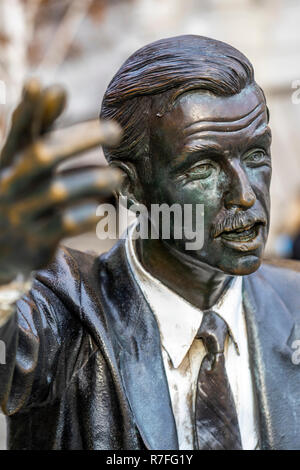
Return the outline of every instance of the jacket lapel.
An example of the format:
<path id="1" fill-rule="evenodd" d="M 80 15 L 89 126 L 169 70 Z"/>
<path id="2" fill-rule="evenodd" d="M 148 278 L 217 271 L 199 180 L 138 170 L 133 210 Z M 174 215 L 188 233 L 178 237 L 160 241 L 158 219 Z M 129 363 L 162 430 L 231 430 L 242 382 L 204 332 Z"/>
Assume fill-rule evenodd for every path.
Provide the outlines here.
<path id="1" fill-rule="evenodd" d="M 268 279 L 272 273 L 268 273 L 268 268 L 261 268 L 258 272 L 244 278 L 243 287 L 243 299 L 246 318 L 250 359 L 256 394 L 258 409 L 261 439 L 260 449 L 299 449 L 300 441 L 300 395 L 299 391 L 300 379 L 300 367 L 292 363 L 292 355 L 294 351 L 291 347 L 294 337 L 295 327 L 292 315 L 281 298 L 274 289 Z"/>
<path id="2" fill-rule="evenodd" d="M 139 431 L 146 446 L 150 449 L 178 449 L 178 441 L 176 427 L 161 352 L 160 337 L 158 327 L 154 316 L 133 276 L 127 261 L 124 241 L 120 241 L 107 257 L 101 257 L 101 295 L 104 312 L 110 312 L 107 316 L 108 334 L 112 341 L 125 392 Z"/>

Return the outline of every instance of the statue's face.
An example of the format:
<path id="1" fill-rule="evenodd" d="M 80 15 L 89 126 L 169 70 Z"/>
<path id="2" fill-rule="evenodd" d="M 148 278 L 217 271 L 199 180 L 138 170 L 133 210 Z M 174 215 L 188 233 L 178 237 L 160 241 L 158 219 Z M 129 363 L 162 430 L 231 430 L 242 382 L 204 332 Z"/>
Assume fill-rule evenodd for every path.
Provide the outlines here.
<path id="1" fill-rule="evenodd" d="M 151 124 L 151 155 L 152 169 L 151 182 L 143 183 L 145 188 L 145 199 L 148 206 L 152 203 L 181 204 L 204 205 L 204 243 L 202 249 L 186 251 L 186 239 L 178 240 L 165 240 L 165 242 L 182 252 L 195 262 L 201 261 L 227 273 L 241 275 L 251 273 L 259 267 L 267 238 L 269 223 L 269 190 L 271 175 L 271 163 L 270 150 L 271 136 L 267 121 L 267 111 L 263 95 L 257 86 L 249 86 L 236 96 L 220 97 L 199 90 L 188 92 L 178 98 L 172 110 L 161 116 L 155 112 Z"/>

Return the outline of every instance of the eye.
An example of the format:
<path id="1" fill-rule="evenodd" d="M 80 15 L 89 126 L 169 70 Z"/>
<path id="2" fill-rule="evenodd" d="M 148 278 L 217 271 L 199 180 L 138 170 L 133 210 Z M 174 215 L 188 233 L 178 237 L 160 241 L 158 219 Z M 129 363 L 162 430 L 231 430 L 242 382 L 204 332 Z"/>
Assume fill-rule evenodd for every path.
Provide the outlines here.
<path id="1" fill-rule="evenodd" d="M 268 154 L 263 150 L 259 149 L 253 151 L 246 156 L 244 160 L 247 165 L 251 167 L 258 167 L 264 165 L 270 165 L 270 158 Z"/>
<path id="2" fill-rule="evenodd" d="M 202 162 L 204 163 L 199 163 L 191 168 L 186 172 L 185 176 L 188 177 L 195 179 L 204 179 L 209 177 L 212 173 L 215 168 L 214 165 L 208 162 Z"/>

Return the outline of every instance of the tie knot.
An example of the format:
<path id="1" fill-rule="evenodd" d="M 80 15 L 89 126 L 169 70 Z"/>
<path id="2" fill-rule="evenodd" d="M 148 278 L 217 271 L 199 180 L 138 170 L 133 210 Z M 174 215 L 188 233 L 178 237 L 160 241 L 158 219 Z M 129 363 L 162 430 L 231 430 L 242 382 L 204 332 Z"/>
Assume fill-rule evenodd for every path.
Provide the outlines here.
<path id="1" fill-rule="evenodd" d="M 203 318 L 199 329 L 196 337 L 203 340 L 206 349 L 208 353 L 215 354 L 224 352 L 224 346 L 225 342 L 228 332 L 228 328 L 227 324 L 217 313 L 212 310 L 207 310 L 203 312 Z"/>

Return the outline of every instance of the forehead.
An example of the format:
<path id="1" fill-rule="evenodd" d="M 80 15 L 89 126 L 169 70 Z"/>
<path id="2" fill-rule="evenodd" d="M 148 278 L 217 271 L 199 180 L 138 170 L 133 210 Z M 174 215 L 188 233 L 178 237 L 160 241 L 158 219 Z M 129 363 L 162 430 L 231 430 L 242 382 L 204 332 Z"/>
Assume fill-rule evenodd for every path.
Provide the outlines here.
<path id="1" fill-rule="evenodd" d="M 216 96 L 209 92 L 200 90 L 196 90 L 185 93 L 178 98 L 172 110 L 160 117 L 158 112 L 153 129 L 153 133 L 164 147 L 166 151 L 172 148 L 172 153 L 180 151 L 182 147 L 192 141 L 203 139 L 218 140 L 219 143 L 236 142 L 247 139 L 257 131 L 260 127 L 267 127 L 267 112 L 264 98 L 262 93 L 258 86 L 248 86 L 238 94 L 230 96 Z"/>
<path id="2" fill-rule="evenodd" d="M 185 124 L 191 124 L 198 121 L 222 121 L 230 123 L 240 119 L 247 115 L 259 105 L 264 105 L 264 99 L 261 90 L 256 86 L 250 86 L 245 88 L 238 94 L 230 96 L 217 96 L 207 91 L 193 91 L 180 96 L 177 101 L 173 109 L 181 114 Z"/>

